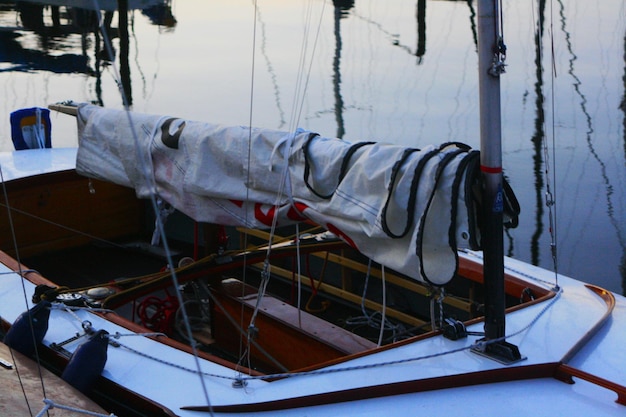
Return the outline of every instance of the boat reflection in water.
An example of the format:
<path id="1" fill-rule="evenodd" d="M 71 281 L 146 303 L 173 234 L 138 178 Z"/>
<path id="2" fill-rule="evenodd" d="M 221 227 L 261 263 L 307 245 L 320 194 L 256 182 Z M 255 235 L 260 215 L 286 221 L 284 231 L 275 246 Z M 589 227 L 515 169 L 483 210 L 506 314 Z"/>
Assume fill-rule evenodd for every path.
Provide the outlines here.
<path id="1" fill-rule="evenodd" d="M 119 39 L 120 51 L 120 67 L 124 76 L 122 80 L 129 102 L 132 103 L 128 57 L 129 51 L 128 46 L 129 38 L 127 12 L 139 9 L 153 24 L 172 30 L 177 23 L 172 13 L 170 0 L 139 0 L 126 2 L 126 11 L 119 14 L 117 0 L 99 1 L 100 9 L 94 10 L 94 2 L 90 0 L 58 1 L 16 1 L 14 8 L 21 25 L 13 28 L 8 27 L 0 32 L 2 54 L 0 59 L 11 66 L 2 71 L 45 71 L 60 74 L 68 73 L 83 74 L 96 77 L 96 103 L 103 105 L 101 83 L 102 67 L 114 60 L 117 52 L 111 48 L 107 48 L 102 37 L 103 33 L 111 39 Z M 68 52 L 77 49 L 75 41 L 70 38 L 74 35 L 80 35 L 80 54 Z M 22 42 L 23 38 L 29 34 L 36 35 L 36 48 L 32 47 L 33 41 Z M 113 19 L 117 13 L 118 19 L 117 26 Z M 12 11 L 5 8 L 2 12 L 7 14 Z M 91 43 L 92 54 L 87 49 Z M 101 33 L 100 23 L 105 30 Z"/>

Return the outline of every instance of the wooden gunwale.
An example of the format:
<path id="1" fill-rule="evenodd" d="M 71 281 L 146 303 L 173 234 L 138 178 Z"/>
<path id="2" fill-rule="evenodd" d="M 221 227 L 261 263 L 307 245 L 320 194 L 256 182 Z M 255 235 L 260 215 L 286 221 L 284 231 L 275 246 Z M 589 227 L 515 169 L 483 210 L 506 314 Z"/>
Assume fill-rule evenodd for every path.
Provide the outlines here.
<path id="1" fill-rule="evenodd" d="M 185 406 L 180 409 L 196 411 L 207 411 L 211 410 L 216 413 L 236 413 L 273 411 L 331 404 L 353 401 L 437 390 L 503 382 L 552 377 L 559 365 L 558 363 L 548 363 L 536 365 L 500 368 L 492 370 L 406 381 L 395 383 L 383 384 L 319 394 L 296 397 L 273 401 L 215 406 L 210 407 L 202 406 Z"/>
<path id="2" fill-rule="evenodd" d="M 320 394 L 296 397 L 273 401 L 242 404 L 222 405 L 209 407 L 205 406 L 185 406 L 180 409 L 196 411 L 212 411 L 216 413 L 235 413 L 273 411 L 332 404 L 376 398 L 446 389 L 525 380 L 547 378 L 553 378 L 568 383 L 573 383 L 570 377 L 578 377 L 602 387 L 613 391 L 619 395 L 616 402 L 622 405 L 626 405 L 626 387 L 611 382 L 572 367 L 556 362 L 539 364 L 507 367 L 448 376 L 444 376 L 363 387 Z"/>
<path id="3" fill-rule="evenodd" d="M 585 284 L 586 287 L 597 295 L 602 298 L 606 305 L 606 310 L 604 314 L 588 332 L 565 354 L 561 360 L 562 363 L 567 364 L 593 336 L 595 336 L 600 329 L 604 326 L 609 319 L 615 307 L 615 296 L 610 292 L 597 286 L 589 284 Z"/>

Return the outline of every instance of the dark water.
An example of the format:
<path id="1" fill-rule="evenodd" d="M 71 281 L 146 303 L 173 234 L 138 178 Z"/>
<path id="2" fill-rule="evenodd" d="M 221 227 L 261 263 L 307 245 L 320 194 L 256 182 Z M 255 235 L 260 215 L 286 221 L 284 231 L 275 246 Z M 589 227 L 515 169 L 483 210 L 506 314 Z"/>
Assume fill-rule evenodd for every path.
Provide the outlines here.
<path id="1" fill-rule="evenodd" d="M 476 23 L 475 5 L 472 1 L 413 0 L 334 2 L 326 1 L 261 1 L 221 0 L 167 2 L 143 0 L 128 15 L 128 23 L 120 26 L 117 13 L 101 18 L 113 39 L 113 60 L 103 45 L 103 35 L 95 35 L 93 13 L 63 7 L 56 9 L 0 0 L 0 64 L 1 112 L 6 115 L 0 135 L 1 150 L 11 150 L 8 114 L 15 109 L 66 100 L 95 102 L 111 108 L 123 108 L 118 87 L 118 70 L 127 77 L 126 90 L 134 110 L 229 124 L 253 125 L 290 130 L 300 127 L 352 141 L 379 140 L 416 147 L 453 140 L 478 146 Z M 557 243 L 558 272 L 620 292 L 626 275 L 626 107 L 624 100 L 626 77 L 626 7 L 623 0 L 527 2 L 504 0 L 504 40 L 507 46 L 507 72 L 502 78 L 502 110 L 505 169 L 523 208 L 520 227 L 508 233 L 506 250 L 511 256 L 552 269 L 551 240 Z M 77 142 L 73 120 L 65 116 L 53 115 L 53 146 L 73 146 Z M 550 213 L 557 223 L 551 234 Z M 121 42 L 127 27 L 129 43 Z M 556 204 L 546 206 L 547 194 Z"/>

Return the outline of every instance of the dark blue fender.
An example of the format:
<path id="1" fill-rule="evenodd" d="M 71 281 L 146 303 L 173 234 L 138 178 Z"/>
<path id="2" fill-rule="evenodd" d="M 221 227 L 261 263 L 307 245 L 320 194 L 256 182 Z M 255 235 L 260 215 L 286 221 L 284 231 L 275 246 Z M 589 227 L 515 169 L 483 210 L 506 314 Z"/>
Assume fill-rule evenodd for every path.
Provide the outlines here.
<path id="1" fill-rule="evenodd" d="M 41 343 L 48 329 L 49 318 L 50 314 L 50 302 L 44 300 L 40 302 L 27 311 L 21 314 L 15 321 L 6 334 L 3 342 L 8 346 L 27 356 L 33 356 L 37 345 Z"/>
<path id="2" fill-rule="evenodd" d="M 76 349 L 61 376 L 64 380 L 81 392 L 86 393 L 90 391 L 100 376 L 105 366 L 107 360 L 108 338 L 108 332 L 104 330 L 99 330 L 93 334 L 90 338 Z"/>

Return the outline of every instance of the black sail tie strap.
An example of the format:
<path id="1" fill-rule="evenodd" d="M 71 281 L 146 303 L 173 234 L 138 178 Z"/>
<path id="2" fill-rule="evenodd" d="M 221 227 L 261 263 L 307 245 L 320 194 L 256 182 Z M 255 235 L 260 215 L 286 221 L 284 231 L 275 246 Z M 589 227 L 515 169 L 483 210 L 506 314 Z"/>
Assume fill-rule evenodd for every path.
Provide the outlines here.
<path id="1" fill-rule="evenodd" d="M 451 248 L 457 248 L 457 237 L 456 222 L 458 210 L 458 200 L 461 183 L 464 177 L 466 178 L 466 182 L 473 177 L 474 174 L 472 170 L 477 171 L 479 162 L 480 153 L 477 151 L 470 151 L 459 164 L 457 168 L 454 181 L 452 186 L 451 197 L 451 220 L 448 233 L 449 235 L 449 243 Z M 467 193 L 465 196 L 465 208 L 468 214 L 473 213 L 471 201 L 468 203 Z M 471 216 L 469 221 L 470 229 L 468 232 L 468 240 L 471 246 L 471 237 L 475 234 L 471 227 L 473 223 Z"/>
<path id="2" fill-rule="evenodd" d="M 392 198 L 398 172 L 408 157 L 414 150 L 407 150 L 403 156 L 394 166 L 394 170 L 391 175 L 386 202 L 381 213 L 381 226 L 383 230 L 389 237 L 396 238 L 402 238 L 407 234 L 413 224 L 416 199 L 422 171 L 424 167 L 429 160 L 440 152 L 440 149 L 434 149 L 423 156 L 418 163 L 414 171 L 410 189 L 409 197 L 406 209 L 407 217 L 404 229 L 400 234 L 395 234 L 390 230 L 387 219 L 387 212 Z"/>
<path id="3" fill-rule="evenodd" d="M 409 231 L 414 223 L 416 200 L 423 169 L 428 162 L 435 156 L 442 152 L 443 149 L 452 145 L 462 149 L 469 150 L 469 146 L 458 142 L 448 142 L 441 145 L 436 149 L 430 151 L 421 157 L 417 165 L 414 170 L 406 210 L 407 215 L 404 229 L 401 233 L 397 234 L 390 229 L 387 218 L 387 213 L 392 199 L 398 173 L 407 160 L 410 155 L 420 149 L 407 149 L 399 160 L 394 165 L 388 187 L 387 199 L 381 213 L 381 226 L 384 232 L 391 238 L 403 238 Z"/>
<path id="4" fill-rule="evenodd" d="M 348 165 L 353 154 L 362 147 L 375 144 L 375 142 L 359 142 L 350 146 L 343 157 L 337 184 L 334 190 L 328 194 L 322 194 L 316 191 L 309 182 L 310 168 L 310 162 L 309 145 L 316 136 L 311 136 L 306 142 L 303 148 L 304 162 L 304 181 L 306 186 L 313 194 L 322 199 L 328 200 L 332 197 L 347 173 L 348 169 Z"/>
<path id="5" fill-rule="evenodd" d="M 460 154 L 467 152 L 467 149 L 457 149 L 446 154 L 438 164 L 436 175 L 432 191 L 430 194 L 428 201 L 420 219 L 418 227 L 419 227 L 416 239 L 416 254 L 418 257 L 420 265 L 420 272 L 425 281 L 437 285 L 428 278 L 428 274 L 425 270 L 423 251 L 423 241 L 424 231 L 429 211 L 440 181 L 442 175 L 444 170 L 450 162 L 456 158 Z M 455 254 L 455 270 L 458 270 L 458 255 L 456 255 L 456 248 L 451 249 Z"/>

